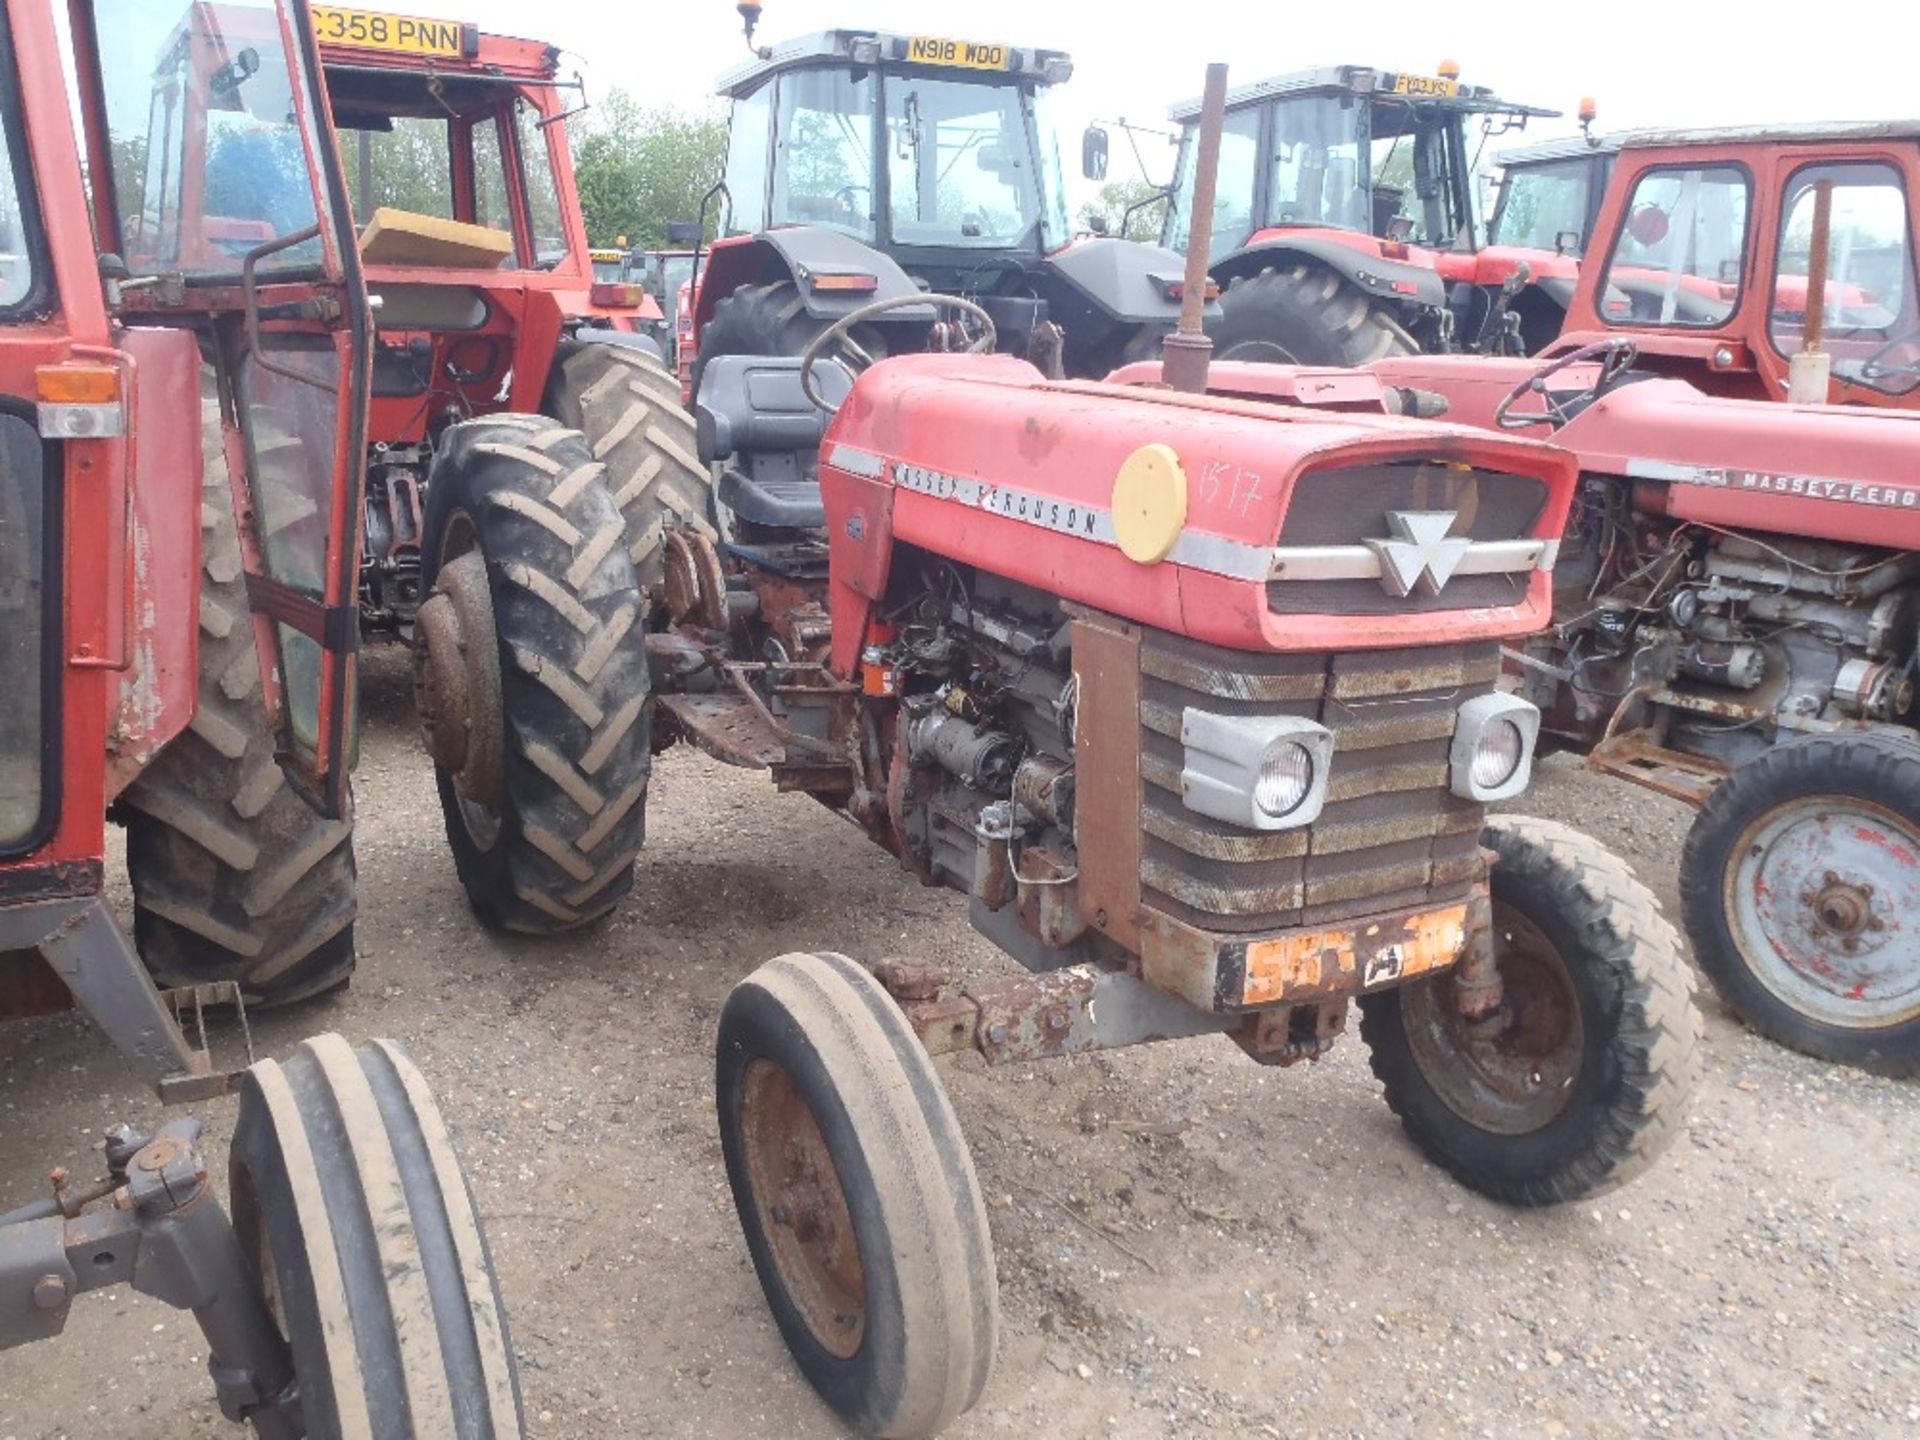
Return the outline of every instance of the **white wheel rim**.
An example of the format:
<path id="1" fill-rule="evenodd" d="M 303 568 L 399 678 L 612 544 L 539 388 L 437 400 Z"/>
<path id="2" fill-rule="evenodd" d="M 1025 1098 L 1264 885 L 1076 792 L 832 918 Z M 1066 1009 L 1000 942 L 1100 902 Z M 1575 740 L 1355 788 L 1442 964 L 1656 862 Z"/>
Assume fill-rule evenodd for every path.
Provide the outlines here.
<path id="1" fill-rule="evenodd" d="M 1724 895 L 1731 938 L 1757 981 L 1789 1007 L 1820 1022 L 1844 1028 L 1882 1028 L 1920 1016 L 1920 829 L 1906 818 L 1862 799 L 1828 794 L 1789 802 L 1762 815 L 1740 836 L 1727 869 Z"/>

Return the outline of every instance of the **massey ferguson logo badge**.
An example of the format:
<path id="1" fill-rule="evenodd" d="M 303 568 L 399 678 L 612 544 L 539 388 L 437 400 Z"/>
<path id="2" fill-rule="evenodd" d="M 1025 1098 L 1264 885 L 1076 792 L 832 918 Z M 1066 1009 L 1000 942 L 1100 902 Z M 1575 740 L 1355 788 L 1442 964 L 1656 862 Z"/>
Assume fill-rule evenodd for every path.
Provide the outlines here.
<path id="1" fill-rule="evenodd" d="M 1380 559 L 1382 587 L 1398 599 L 1418 592 L 1438 596 L 1472 546 L 1470 539 L 1449 537 L 1448 533 L 1457 518 L 1456 512 L 1425 511 L 1409 512 L 1392 511 L 1385 514 L 1393 538 L 1364 541 Z"/>

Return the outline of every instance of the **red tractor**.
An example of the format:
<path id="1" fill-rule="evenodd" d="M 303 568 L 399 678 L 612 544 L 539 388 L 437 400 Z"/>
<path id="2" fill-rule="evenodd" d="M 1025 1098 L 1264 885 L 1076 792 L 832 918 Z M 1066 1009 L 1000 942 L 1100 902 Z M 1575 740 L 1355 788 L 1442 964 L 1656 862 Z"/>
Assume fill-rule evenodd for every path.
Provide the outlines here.
<path id="1" fill-rule="evenodd" d="M 1205 1034 L 1223 1035 L 1265 1065 L 1318 1058 L 1346 1028 L 1351 1003 L 1388 1101 L 1417 1145 L 1464 1183 L 1507 1203 L 1542 1206 L 1598 1192 L 1637 1174 L 1679 1128 L 1699 1024 L 1676 936 L 1622 863 L 1570 828 L 1486 811 L 1526 789 L 1540 712 L 1499 688 L 1501 653 L 1543 625 L 1575 472 L 1561 451 L 1457 427 L 1052 378 L 1014 356 L 900 355 L 853 375 L 834 357 L 858 311 L 815 335 L 802 356 L 705 355 L 697 408 L 701 452 L 715 464 L 717 548 L 688 530 L 664 626 L 649 638 L 656 745 L 683 741 L 841 811 L 922 881 L 968 895 L 970 921 L 1025 973 L 958 985 L 939 963 L 794 953 L 766 963 L 732 992 L 718 1025 L 717 1096 L 725 1162 L 748 1248 L 781 1331 L 801 1369 L 847 1422 L 866 1435 L 926 1435 L 979 1398 L 993 1358 L 997 1318 L 992 1250 L 978 1181 L 930 1056 L 974 1050 L 993 1065 Z M 983 350 L 993 346 L 991 315 L 966 299 L 915 294 L 895 303 L 961 311 Z M 1176 351 L 1198 346 L 1204 272 L 1194 264 Z"/>
<path id="2" fill-rule="evenodd" d="M 1552 439 L 1579 459 L 1581 474 L 1567 531 L 1552 566 L 1554 602 L 1549 627 L 1506 651 L 1512 683 L 1542 709 L 1545 741 L 1586 752 L 1594 766 L 1699 807 L 1680 865 L 1685 922 L 1697 959 L 1731 1010 L 1765 1035 L 1817 1056 L 1897 1075 L 1920 1074 L 1920 564 L 1920 483 L 1914 475 L 1915 417 L 1883 410 L 1774 404 L 1716 396 L 1639 363 L 1634 339 L 1622 336 L 1547 362 L 1480 357 L 1400 357 L 1351 373 L 1275 370 L 1243 384 L 1244 393 L 1323 394 L 1365 407 L 1408 387 L 1446 402 L 1452 417 L 1491 431 L 1522 429 Z M 1463 574 L 1445 587 L 1465 602 L 1477 583 Z M 1157 381 L 1157 369 L 1138 367 L 1118 380 Z M 1458 522 L 1445 538 L 1467 544 Z"/>
<path id="3" fill-rule="evenodd" d="M 354 872 L 349 838 L 357 508 L 366 408 L 368 310 L 304 0 L 126 4 L 72 0 L 62 26 L 48 0 L 12 0 L 0 31 L 0 645 L 10 677 L 0 701 L 0 1018 L 80 1005 L 171 1102 L 239 1090 L 228 1210 L 214 1196 L 194 1119 L 108 1130 L 98 1179 L 55 1173 L 49 1196 L 0 1214 L 0 1349 L 59 1334 L 77 1293 L 125 1283 L 196 1316 L 223 1413 L 266 1437 L 393 1435 L 522 1434 L 513 1352 L 481 1229 L 440 1114 L 417 1069 L 394 1045 L 316 1037 L 291 1060 L 222 1073 L 205 1050 L 205 1010 L 293 999 L 344 983 L 353 965 Z M 108 812 L 125 821 L 136 927 L 130 941 L 103 897 Z"/>
<path id="4" fill-rule="evenodd" d="M 326 93 L 361 209 L 361 246 L 374 315 L 364 549 L 358 605 L 362 633 L 411 634 L 418 652 L 421 706 L 457 867 L 477 915 L 491 927 L 544 935 L 605 916 L 629 885 L 650 761 L 641 641 L 651 615 L 664 615 L 674 532 L 710 533 L 708 483 L 677 383 L 639 326 L 661 316 L 641 279 L 595 280 L 563 123 L 571 107 L 552 47 L 440 21 L 326 9 L 319 16 Z"/>
<path id="5" fill-rule="evenodd" d="M 1151 355 L 1179 317 L 1181 258 L 1158 247 L 1098 236 L 1075 237 L 1068 214 L 1057 134 L 1050 120 L 1052 91 L 1073 74 L 1070 56 L 1049 50 L 840 28 L 766 47 L 720 84 L 732 103 L 722 236 L 707 257 L 695 304 L 696 373 L 708 355 L 799 355 L 816 336 L 855 310 L 930 290 L 964 295 L 992 316 L 998 345 L 1056 374 L 1099 375 L 1127 360 Z M 968 321 L 920 305 L 875 309 L 844 334 L 843 361 L 863 364 L 887 354 L 965 347 Z"/>
<path id="6" fill-rule="evenodd" d="M 1813 347 L 1827 356 L 1800 398 L 1850 405 L 1910 409 L 1920 405 L 1920 279 L 1914 263 L 1920 228 L 1910 197 L 1920 190 L 1920 123 L 1884 123 L 1641 133 L 1622 137 L 1578 286 L 1573 291 L 1561 333 L 1547 353 L 1564 354 L 1626 335 L 1638 346 L 1637 371 L 1685 378 L 1709 394 L 1767 400 L 1789 399 L 1791 371 L 1807 337 L 1817 209 L 1828 208 L 1824 295 Z"/>
<path id="7" fill-rule="evenodd" d="M 1501 100 L 1488 87 L 1464 85 L 1450 62 L 1435 76 L 1349 65 L 1323 67 L 1240 86 L 1229 99 L 1210 229 L 1209 273 L 1220 288 L 1221 317 L 1208 328 L 1221 360 L 1350 366 L 1409 351 L 1517 349 L 1526 339 L 1525 286 L 1573 276 L 1573 261 L 1487 242 L 1475 171 L 1486 140 L 1560 112 Z M 1191 243 L 1199 101 L 1171 108 L 1184 133 L 1161 236 L 1165 247 L 1184 253 Z M 1105 139 L 1096 128 L 1088 137 L 1088 157 L 1105 152 Z"/>

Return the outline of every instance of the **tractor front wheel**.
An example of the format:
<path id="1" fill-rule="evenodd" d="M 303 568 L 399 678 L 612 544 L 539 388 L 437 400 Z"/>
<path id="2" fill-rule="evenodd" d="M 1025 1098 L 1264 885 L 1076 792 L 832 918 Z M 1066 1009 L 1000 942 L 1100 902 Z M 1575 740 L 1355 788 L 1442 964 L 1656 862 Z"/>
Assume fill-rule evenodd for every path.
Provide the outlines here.
<path id="1" fill-rule="evenodd" d="M 1476 1020 L 1463 1015 L 1452 970 L 1361 998 L 1361 1032 L 1390 1107 L 1419 1148 L 1468 1187 L 1504 1203 L 1538 1207 L 1602 1193 L 1638 1175 L 1679 1131 L 1696 1071 L 1700 1021 L 1678 938 L 1653 897 L 1618 858 L 1566 825 L 1509 815 L 1489 822 L 1482 839 L 1498 856 L 1490 879 L 1497 965 L 1504 995 L 1495 1014 Z"/>
<path id="2" fill-rule="evenodd" d="M 1779 746 L 1740 767 L 1716 788 L 1689 833 L 1681 865 L 1682 912 L 1699 964 L 1729 1008 L 1756 1031 L 1806 1054 L 1894 1076 L 1920 1075 L 1920 745 L 1880 735 L 1816 736 Z"/>
<path id="3" fill-rule="evenodd" d="M 768 962 L 732 990 L 719 1021 L 716 1092 L 725 1165 L 747 1246 L 774 1318 L 802 1373 L 844 1421 L 864 1436 L 928 1436 L 978 1401 L 988 1378 L 997 1337 L 997 1287 L 982 1193 L 954 1112 L 929 1058 L 892 999 L 872 976 L 842 955 L 798 953 Z"/>
<path id="4" fill-rule="evenodd" d="M 1417 353 L 1418 347 L 1408 332 L 1355 286 L 1328 267 L 1307 259 L 1233 278 L 1220 296 L 1221 316 L 1210 328 L 1215 360 L 1352 368 L 1395 355 Z"/>
<path id="5" fill-rule="evenodd" d="M 403 1051 L 383 1040 L 356 1049 L 337 1034 L 309 1039 L 285 1065 L 265 1060 L 244 1073 L 230 1163 L 232 1219 L 237 1238 L 291 1354 L 306 1436 L 316 1440 L 382 1435 L 401 1440 L 516 1440 L 525 1433 L 523 1407 L 506 1314 L 479 1218 L 441 1114 L 423 1078 Z"/>
<path id="6" fill-rule="evenodd" d="M 417 617 L 414 647 L 417 710 L 432 759 L 457 870 L 477 916 L 491 928 L 541 934 L 562 932 L 608 914 L 628 889 L 643 836 L 650 755 L 649 675 L 644 647 L 646 604 L 624 541 L 624 518 L 583 436 L 541 416 L 496 416 L 452 427 L 443 437 L 430 472 L 425 583 L 431 590 Z"/>

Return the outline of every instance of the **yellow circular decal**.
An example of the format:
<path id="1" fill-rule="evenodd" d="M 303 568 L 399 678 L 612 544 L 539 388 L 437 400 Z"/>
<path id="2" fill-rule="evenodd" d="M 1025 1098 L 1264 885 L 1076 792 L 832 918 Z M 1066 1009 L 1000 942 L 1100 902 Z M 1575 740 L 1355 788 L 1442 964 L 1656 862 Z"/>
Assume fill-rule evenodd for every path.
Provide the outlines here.
<path id="1" fill-rule="evenodd" d="M 1158 564 L 1166 558 L 1182 531 L 1187 514 L 1188 480 L 1172 447 L 1158 442 L 1142 446 L 1124 461 L 1115 479 L 1112 496 L 1113 522 L 1119 545 L 1128 558 L 1140 564 Z"/>

